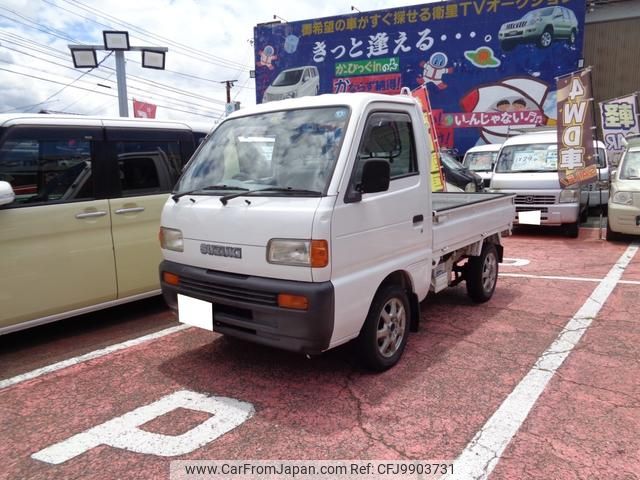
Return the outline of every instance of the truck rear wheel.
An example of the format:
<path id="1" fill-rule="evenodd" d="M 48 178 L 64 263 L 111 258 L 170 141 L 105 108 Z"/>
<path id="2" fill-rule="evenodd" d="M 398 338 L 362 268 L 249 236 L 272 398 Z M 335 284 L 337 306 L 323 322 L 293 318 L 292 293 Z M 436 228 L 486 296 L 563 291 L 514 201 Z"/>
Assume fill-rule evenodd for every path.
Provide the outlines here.
<path id="1" fill-rule="evenodd" d="M 496 286 L 498 274 L 498 257 L 495 245 L 489 243 L 485 243 L 482 249 L 480 256 L 469 258 L 466 269 L 466 278 L 467 294 L 474 302 L 481 303 L 488 301 L 492 296 Z"/>
<path id="2" fill-rule="evenodd" d="M 363 327 L 358 338 L 358 348 L 361 359 L 367 368 L 377 371 L 383 371 L 395 365 L 402 355 L 408 338 L 410 318 L 410 305 L 405 291 L 400 285 L 389 285 L 379 290 L 375 296 Z"/>

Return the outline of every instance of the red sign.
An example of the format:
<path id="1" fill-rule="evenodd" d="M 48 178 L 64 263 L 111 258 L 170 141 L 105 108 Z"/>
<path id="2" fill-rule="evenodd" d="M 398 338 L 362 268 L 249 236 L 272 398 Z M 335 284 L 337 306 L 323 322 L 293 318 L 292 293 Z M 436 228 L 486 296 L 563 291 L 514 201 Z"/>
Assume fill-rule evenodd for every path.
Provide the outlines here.
<path id="1" fill-rule="evenodd" d="M 134 99 L 133 104 L 134 118 L 155 118 L 157 106 L 153 104 L 138 101 Z"/>
<path id="2" fill-rule="evenodd" d="M 352 92 L 372 92 L 390 94 L 399 94 L 402 86 L 400 73 L 387 74 L 341 78 L 335 78 L 333 81 L 333 93 Z"/>

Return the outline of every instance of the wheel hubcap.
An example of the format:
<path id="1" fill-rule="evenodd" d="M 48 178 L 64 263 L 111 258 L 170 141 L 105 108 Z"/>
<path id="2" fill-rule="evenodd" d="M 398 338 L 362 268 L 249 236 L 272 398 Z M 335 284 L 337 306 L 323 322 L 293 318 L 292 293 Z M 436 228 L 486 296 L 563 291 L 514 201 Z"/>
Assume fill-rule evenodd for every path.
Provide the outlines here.
<path id="1" fill-rule="evenodd" d="M 381 355 L 387 358 L 393 356 L 399 348 L 405 335 L 406 321 L 406 311 L 402 302 L 396 298 L 392 298 L 385 304 L 380 313 L 377 334 L 377 341 L 378 349 Z"/>
<path id="2" fill-rule="evenodd" d="M 497 274 L 497 270 L 498 266 L 496 257 L 492 254 L 488 254 L 485 258 L 483 265 L 482 274 L 482 282 L 483 288 L 485 292 L 490 292 L 493 288 L 495 284 Z"/>
<path id="3" fill-rule="evenodd" d="M 549 32 L 545 32 L 542 36 L 542 40 L 541 42 L 544 47 L 545 45 L 545 47 L 550 45 L 552 40 L 551 35 Z"/>

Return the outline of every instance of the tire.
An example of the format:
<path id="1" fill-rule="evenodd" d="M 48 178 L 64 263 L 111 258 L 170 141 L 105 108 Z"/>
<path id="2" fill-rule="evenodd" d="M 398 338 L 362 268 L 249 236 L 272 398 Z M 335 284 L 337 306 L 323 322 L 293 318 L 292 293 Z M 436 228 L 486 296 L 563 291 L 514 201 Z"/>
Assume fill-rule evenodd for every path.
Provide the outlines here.
<path id="1" fill-rule="evenodd" d="M 580 218 L 579 219 L 580 223 L 585 223 L 588 221 L 589 211 L 589 206 L 587 203 L 587 205 L 582 211 L 580 214 Z"/>
<path id="2" fill-rule="evenodd" d="M 541 48 L 548 48 L 551 44 L 553 41 L 553 32 L 550 28 L 546 28 L 542 34 L 540 36 L 538 40 L 538 46 Z"/>
<path id="3" fill-rule="evenodd" d="M 376 293 L 363 327 L 358 338 L 358 350 L 360 359 L 367 368 L 379 372 L 389 369 L 398 362 L 405 348 L 409 334 L 410 320 L 410 306 L 406 292 L 400 285 L 387 285 Z"/>
<path id="4" fill-rule="evenodd" d="M 607 219 L 606 230 L 606 240 L 609 241 L 617 241 L 621 239 L 620 234 L 611 230 L 609 223 Z"/>
<path id="5" fill-rule="evenodd" d="M 477 303 L 483 303 L 489 300 L 493 294 L 497 283 L 498 273 L 498 257 L 495 245 L 489 243 L 485 243 L 482 249 L 480 256 L 469 258 L 465 272 L 467 293 L 472 300 Z"/>
<path id="6" fill-rule="evenodd" d="M 512 51 L 515 47 L 517 42 L 513 41 L 509 41 L 505 40 L 501 42 L 500 41 L 500 46 L 503 51 L 506 52 Z"/>
<path id="7" fill-rule="evenodd" d="M 578 238 L 579 234 L 579 221 L 569 224 L 565 225 L 565 231 L 568 237 L 571 238 Z"/>

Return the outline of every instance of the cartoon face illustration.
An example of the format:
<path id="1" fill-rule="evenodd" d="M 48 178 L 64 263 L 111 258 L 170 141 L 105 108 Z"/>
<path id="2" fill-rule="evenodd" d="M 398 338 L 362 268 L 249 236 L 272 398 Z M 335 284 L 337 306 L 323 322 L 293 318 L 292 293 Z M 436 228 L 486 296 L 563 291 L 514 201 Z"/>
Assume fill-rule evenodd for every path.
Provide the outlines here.
<path id="1" fill-rule="evenodd" d="M 542 111 L 549 89 L 547 84 L 537 79 L 529 77 L 513 77 L 491 84 L 483 85 L 468 92 L 459 102 L 464 112 L 516 112 L 525 110 Z M 487 143 L 503 143 L 509 134 L 509 126 L 485 126 L 480 129 L 481 138 Z"/>

